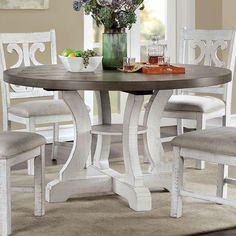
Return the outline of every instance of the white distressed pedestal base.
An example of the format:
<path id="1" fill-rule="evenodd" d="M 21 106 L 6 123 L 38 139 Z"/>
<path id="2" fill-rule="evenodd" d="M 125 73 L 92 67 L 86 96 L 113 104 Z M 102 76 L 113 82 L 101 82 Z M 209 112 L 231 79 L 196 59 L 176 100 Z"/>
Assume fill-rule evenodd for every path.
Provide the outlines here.
<path id="1" fill-rule="evenodd" d="M 78 92 L 74 91 L 62 91 L 63 98 L 71 110 L 74 118 L 76 129 L 74 144 L 70 155 L 66 163 L 59 174 L 59 178 L 49 183 L 46 190 L 46 200 L 50 202 L 64 202 L 72 196 L 76 194 L 106 192 L 113 192 L 121 196 L 127 200 L 130 207 L 136 211 L 147 211 L 152 209 L 150 190 L 156 190 L 163 188 L 171 191 L 171 164 L 164 160 L 164 154 L 160 137 L 160 122 L 164 108 L 173 91 L 167 90 L 165 91 L 155 91 L 150 100 L 146 108 L 143 126 L 147 127 L 147 131 L 144 135 L 144 142 L 145 154 L 150 162 L 149 174 L 143 174 L 140 166 L 140 162 L 138 154 L 138 140 L 137 136 L 139 116 L 143 101 L 143 96 L 130 94 L 128 96 L 124 117 L 123 128 L 123 152 L 125 169 L 125 173 L 122 174 L 110 168 L 108 158 L 109 158 L 110 144 L 111 140 L 109 136 L 99 135 L 95 155 L 90 166 L 86 170 L 86 163 L 90 155 L 91 143 L 91 127 L 90 120 L 87 108 Z M 108 92 L 97 92 L 99 122 L 101 126 L 111 124 L 111 113 Z"/>
<path id="2" fill-rule="evenodd" d="M 59 174 L 59 178 L 49 183 L 48 184 L 46 190 L 46 200 L 50 202 L 64 202 L 73 195 L 84 193 L 113 192 L 121 196 L 127 200 L 130 207 L 136 211 L 146 211 L 151 210 L 151 195 L 149 189 L 144 186 L 144 182 L 138 156 L 137 135 L 138 120 L 143 101 L 143 96 L 138 96 L 130 94 L 129 93 L 125 114 L 123 129 L 123 141 L 125 169 L 125 174 L 119 173 L 109 168 L 108 159 L 107 161 L 108 155 L 99 155 L 95 161 L 96 165 L 91 165 L 86 169 L 86 162 L 90 154 L 91 142 L 91 125 L 87 108 L 82 99 L 77 91 L 63 91 L 62 94 L 65 101 L 69 107 L 73 115 L 76 128 L 76 131 L 74 143 L 71 153 L 66 163 Z M 109 145 L 109 139 L 106 144 Z"/>
<path id="3" fill-rule="evenodd" d="M 76 194 L 89 193 L 98 193 L 113 192 L 121 196 L 127 200 L 130 208 L 136 211 L 144 211 L 151 210 L 151 196 L 149 191 L 145 186 L 135 187 L 130 185 L 126 183 L 124 179 L 124 175 L 111 169 L 104 170 L 100 170 L 94 166 L 89 166 L 87 170 L 84 171 L 84 176 L 77 179 L 69 180 L 65 181 L 61 181 L 57 179 L 51 182 L 47 185 L 46 194 L 46 200 L 49 202 L 64 202 L 72 196 Z"/>

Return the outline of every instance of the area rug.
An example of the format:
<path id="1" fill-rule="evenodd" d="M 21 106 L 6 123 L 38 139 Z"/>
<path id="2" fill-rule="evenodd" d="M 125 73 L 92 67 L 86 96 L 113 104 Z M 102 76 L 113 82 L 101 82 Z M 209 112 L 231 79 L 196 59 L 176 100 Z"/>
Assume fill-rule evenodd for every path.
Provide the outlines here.
<path id="1" fill-rule="evenodd" d="M 85 196 L 77 196 L 64 203 L 46 203 L 46 216 L 37 218 L 33 216 L 33 193 L 12 193 L 12 225 L 13 235 L 24 236 L 40 236 L 44 235 L 53 236 L 151 236 L 164 236 L 191 235 L 203 232 L 228 228 L 236 227 L 236 208 L 229 207 L 190 198 L 183 198 L 184 214 L 182 218 L 178 219 L 174 219 L 169 217 L 170 207 L 170 192 L 153 192 L 152 197 L 153 210 L 146 212 L 136 212 L 128 208 L 128 204 L 120 197 L 111 193 Z M 200 171 L 191 168 L 194 163 L 188 162 L 186 167 L 185 176 L 186 187 L 194 191 L 215 194 L 216 172 L 216 165 L 212 164 L 208 164 L 205 170 Z M 24 169 L 19 171 L 12 171 L 12 181 L 14 185 L 29 185 L 33 183 L 33 178 L 27 175 Z M 56 166 L 46 168 L 46 174 L 47 182 L 55 178 L 61 166 Z M 111 161 L 111 165 L 115 168 L 121 169 L 123 165 L 122 161 L 120 159 Z M 232 200 L 236 193 L 236 187 L 229 190 L 229 196 Z M 236 176 L 236 169 L 231 169 L 231 176 Z M 167 157 L 173 154 L 166 153 Z"/>

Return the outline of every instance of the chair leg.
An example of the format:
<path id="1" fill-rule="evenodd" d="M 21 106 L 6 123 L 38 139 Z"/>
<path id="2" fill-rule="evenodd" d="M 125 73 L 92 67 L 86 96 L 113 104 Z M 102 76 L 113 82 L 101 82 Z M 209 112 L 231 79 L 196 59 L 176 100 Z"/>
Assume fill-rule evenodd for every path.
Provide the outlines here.
<path id="1" fill-rule="evenodd" d="M 142 155 L 144 155 L 143 160 L 144 163 L 150 163 L 151 158 L 150 155 L 149 149 L 148 148 L 147 139 L 146 135 L 147 135 L 146 133 L 142 135 L 143 143 L 144 150 L 144 154 Z"/>
<path id="2" fill-rule="evenodd" d="M 219 164 L 218 163 L 218 167 L 217 184 L 217 197 L 226 198 L 227 198 L 227 184 L 225 182 L 225 178 L 229 177 L 228 176 L 228 167 L 227 165 Z"/>
<path id="3" fill-rule="evenodd" d="M 177 119 L 177 136 L 182 135 L 184 132 L 183 123 L 183 119 Z"/>
<path id="4" fill-rule="evenodd" d="M 56 159 L 58 152 L 58 147 L 57 143 L 59 142 L 59 125 L 58 123 L 54 123 L 53 126 L 53 133 L 52 148 L 51 159 L 52 161 L 56 161 Z"/>
<path id="5" fill-rule="evenodd" d="M 0 228 L 1 226 L 0 234 L 4 236 L 10 235 L 11 233 L 11 200 L 10 181 L 10 167 L 6 160 L 1 160 L 0 163 L 0 197 L 1 195 L 0 202 L 0 218 L 1 216 L 0 223 Z"/>
<path id="6" fill-rule="evenodd" d="M 226 115 L 222 117 L 222 126 L 226 126 L 226 127 L 230 126 L 230 117 L 228 114 L 226 117 Z"/>
<path id="7" fill-rule="evenodd" d="M 45 213 L 45 206 L 44 208 L 45 200 L 45 176 L 44 172 L 45 168 L 45 147 L 44 145 L 40 147 L 41 149 L 41 155 L 36 157 L 34 161 L 34 166 L 35 174 L 34 178 L 35 184 L 35 193 L 34 191 L 35 197 L 35 202 L 34 215 L 37 216 L 43 216 Z"/>
<path id="8" fill-rule="evenodd" d="M 111 136 L 105 135 L 99 135 L 101 134 L 97 135 L 97 139 L 95 152 L 93 158 L 93 165 L 101 169 L 108 169 L 109 167 L 109 157 L 111 146 L 110 148 L 111 142 Z"/>
<path id="9" fill-rule="evenodd" d="M 29 119 L 26 125 L 27 131 L 31 132 L 35 132 L 36 131 L 35 124 L 34 120 L 33 119 Z M 34 175 L 34 159 L 29 160 L 27 161 L 28 171 L 28 175 Z"/>
<path id="10" fill-rule="evenodd" d="M 197 120 L 197 124 L 196 128 L 197 130 L 201 130 L 206 129 L 206 121 L 201 113 L 199 116 L 198 114 Z M 196 163 L 195 168 L 201 170 L 205 169 L 205 161 L 197 160 L 196 159 Z"/>
<path id="11" fill-rule="evenodd" d="M 184 158 L 180 156 L 180 148 L 176 147 L 174 147 L 174 159 L 173 163 L 172 182 L 171 202 L 171 211 L 170 216 L 173 217 L 178 218 L 182 216 L 182 198 L 180 194 L 181 189 L 182 191 L 183 185 L 183 178 L 184 162 Z"/>
<path id="12" fill-rule="evenodd" d="M 92 159 L 91 151 L 90 151 L 86 164 L 86 168 L 87 168 L 91 165 L 92 165 L 93 160 Z"/>
<path id="13" fill-rule="evenodd" d="M 3 131 L 10 131 L 11 129 L 11 122 L 12 121 L 8 120 L 8 115 L 7 117 L 4 113 L 3 120 Z"/>

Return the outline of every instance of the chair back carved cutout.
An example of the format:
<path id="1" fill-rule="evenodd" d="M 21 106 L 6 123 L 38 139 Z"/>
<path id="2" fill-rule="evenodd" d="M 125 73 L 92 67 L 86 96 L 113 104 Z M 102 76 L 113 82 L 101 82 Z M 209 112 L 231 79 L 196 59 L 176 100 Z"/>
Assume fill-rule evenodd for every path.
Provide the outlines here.
<path id="1" fill-rule="evenodd" d="M 179 61 L 180 63 L 195 64 L 203 64 L 208 66 L 212 66 L 223 67 L 229 68 L 229 63 L 231 59 L 232 55 L 232 47 L 234 42 L 235 32 L 232 30 L 197 30 L 183 29 L 181 32 L 181 39 L 180 56 Z M 225 63 L 223 55 L 224 52 L 227 52 L 228 59 Z"/>
<path id="2" fill-rule="evenodd" d="M 236 47 L 235 30 L 200 30 L 188 29 L 184 28 L 181 32 L 181 39 L 179 55 L 179 63 L 188 64 L 202 64 L 208 66 L 212 66 L 228 68 L 232 71 L 232 75 L 234 75 L 236 52 Z M 205 88 L 187 89 L 182 90 L 185 93 L 204 93 L 219 94 L 223 95 L 223 100 L 231 105 L 232 87 L 232 82 L 225 85 L 215 86 Z"/>
<path id="3" fill-rule="evenodd" d="M 25 98 L 32 98 L 39 97 L 54 96 L 54 93 L 46 91 L 40 88 L 36 88 L 20 86 L 6 83 L 3 80 L 3 71 L 9 68 L 15 68 L 23 66 L 42 65 L 36 57 L 36 54 L 41 53 L 46 53 L 46 44 L 49 45 L 50 57 L 50 64 L 57 64 L 56 41 L 55 30 L 51 30 L 48 32 L 26 33 L 0 33 L 0 75 L 2 91 L 3 99 L 5 102 L 5 104 L 8 108 L 10 105 L 10 99 Z M 6 58 L 13 54 L 17 54 L 17 60 L 13 65 L 7 66 Z"/>

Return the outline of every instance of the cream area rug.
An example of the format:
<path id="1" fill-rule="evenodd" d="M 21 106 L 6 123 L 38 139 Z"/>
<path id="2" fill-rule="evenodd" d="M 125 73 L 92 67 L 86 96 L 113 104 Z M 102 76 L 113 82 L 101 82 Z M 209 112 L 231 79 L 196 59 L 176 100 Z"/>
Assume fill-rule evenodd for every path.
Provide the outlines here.
<path id="1" fill-rule="evenodd" d="M 40 236 L 44 235 L 53 236 L 151 236 L 166 236 L 189 235 L 228 228 L 236 227 L 236 208 L 219 205 L 189 198 L 183 198 L 184 214 L 182 218 L 178 219 L 169 218 L 170 206 L 170 192 L 157 192 L 152 193 L 153 209 L 147 212 L 136 212 L 128 208 L 128 204 L 120 197 L 111 193 L 85 196 L 77 196 L 64 203 L 46 203 L 46 216 L 37 218 L 33 216 L 33 193 L 12 193 L 12 225 L 13 235 L 24 236 Z M 190 167 L 193 163 L 187 162 L 185 173 L 186 188 L 196 191 L 211 194 L 215 194 L 216 172 L 216 165 L 210 164 L 206 165 L 206 170 L 199 171 Z M 12 171 L 12 184 L 17 185 L 29 185 L 33 183 L 33 178 L 26 175 L 26 171 Z M 55 178 L 61 166 L 46 168 L 46 179 L 49 181 Z M 111 162 L 113 168 L 121 169 L 123 165 L 122 160 L 115 160 Z M 231 199 L 236 198 L 236 187 L 229 189 L 229 196 Z M 231 176 L 236 178 L 236 169 L 231 169 Z M 167 157 L 173 154 L 166 153 Z"/>

